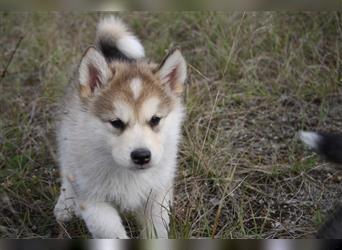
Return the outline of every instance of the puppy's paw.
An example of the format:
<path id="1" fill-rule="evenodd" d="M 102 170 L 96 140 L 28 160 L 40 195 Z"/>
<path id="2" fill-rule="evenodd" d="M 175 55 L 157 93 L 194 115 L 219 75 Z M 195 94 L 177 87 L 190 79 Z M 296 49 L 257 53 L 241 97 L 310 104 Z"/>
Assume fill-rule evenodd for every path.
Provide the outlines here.
<path id="1" fill-rule="evenodd" d="M 98 239 L 129 239 L 125 230 L 121 223 L 115 222 L 115 219 L 110 221 L 109 219 L 106 223 L 100 224 L 99 225 L 99 220 L 93 221 L 93 218 L 88 217 L 85 221 L 87 226 L 93 237 L 93 238 Z"/>

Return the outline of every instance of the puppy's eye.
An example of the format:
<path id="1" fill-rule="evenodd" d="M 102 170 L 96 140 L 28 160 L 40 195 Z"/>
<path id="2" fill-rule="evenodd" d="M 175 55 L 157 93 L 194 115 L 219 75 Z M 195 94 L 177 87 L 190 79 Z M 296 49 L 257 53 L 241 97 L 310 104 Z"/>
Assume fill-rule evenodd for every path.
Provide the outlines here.
<path id="1" fill-rule="evenodd" d="M 161 117 L 155 116 L 155 115 L 151 118 L 150 122 L 149 122 L 151 127 L 155 127 L 156 126 L 160 123 Z"/>
<path id="2" fill-rule="evenodd" d="M 119 119 L 115 119 L 115 120 L 110 121 L 111 125 L 115 128 L 122 130 L 125 129 L 126 125 L 123 121 Z"/>

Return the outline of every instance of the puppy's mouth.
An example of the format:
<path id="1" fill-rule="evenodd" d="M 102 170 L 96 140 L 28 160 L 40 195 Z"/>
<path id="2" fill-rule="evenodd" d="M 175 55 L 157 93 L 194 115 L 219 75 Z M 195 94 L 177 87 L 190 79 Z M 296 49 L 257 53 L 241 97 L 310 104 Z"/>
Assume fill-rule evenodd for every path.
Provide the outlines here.
<path id="1" fill-rule="evenodd" d="M 135 164 L 129 168 L 131 171 L 142 171 L 150 169 L 152 166 L 151 164 L 147 164 L 141 165 Z"/>

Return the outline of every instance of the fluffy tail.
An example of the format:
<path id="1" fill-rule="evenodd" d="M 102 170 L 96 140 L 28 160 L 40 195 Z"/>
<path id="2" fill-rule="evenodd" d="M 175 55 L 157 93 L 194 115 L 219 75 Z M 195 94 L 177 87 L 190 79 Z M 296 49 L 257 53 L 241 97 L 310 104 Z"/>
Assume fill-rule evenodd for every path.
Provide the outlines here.
<path id="1" fill-rule="evenodd" d="M 112 16 L 108 16 L 101 20 L 98 25 L 97 29 L 96 40 L 96 45 L 100 50 L 108 61 L 117 60 L 126 60 L 130 61 L 145 57 L 144 49 L 138 38 L 133 34 L 129 30 L 127 26 L 119 18 Z"/>
<path id="2" fill-rule="evenodd" d="M 340 164 L 342 164 L 342 134 L 317 133 L 315 132 L 307 132 L 301 131 L 299 134 L 302 141 L 312 149 L 318 153 L 323 156 L 329 161 Z"/>

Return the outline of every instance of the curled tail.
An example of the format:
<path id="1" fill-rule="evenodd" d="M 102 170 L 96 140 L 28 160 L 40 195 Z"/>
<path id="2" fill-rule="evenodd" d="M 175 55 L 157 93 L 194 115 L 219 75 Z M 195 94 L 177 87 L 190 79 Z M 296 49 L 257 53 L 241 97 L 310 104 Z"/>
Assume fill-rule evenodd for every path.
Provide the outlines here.
<path id="1" fill-rule="evenodd" d="M 119 18 L 112 16 L 108 16 L 101 20 L 97 26 L 96 43 L 97 48 L 100 50 L 105 57 L 107 61 L 120 60 L 126 60 L 130 61 L 145 57 L 144 49 L 138 38 L 134 34 L 130 32 L 128 28 Z"/>
<path id="2" fill-rule="evenodd" d="M 301 140 L 312 149 L 318 153 L 323 156 L 329 161 L 340 164 L 342 164 L 342 134 L 325 133 L 307 132 L 301 131 L 299 135 Z"/>

